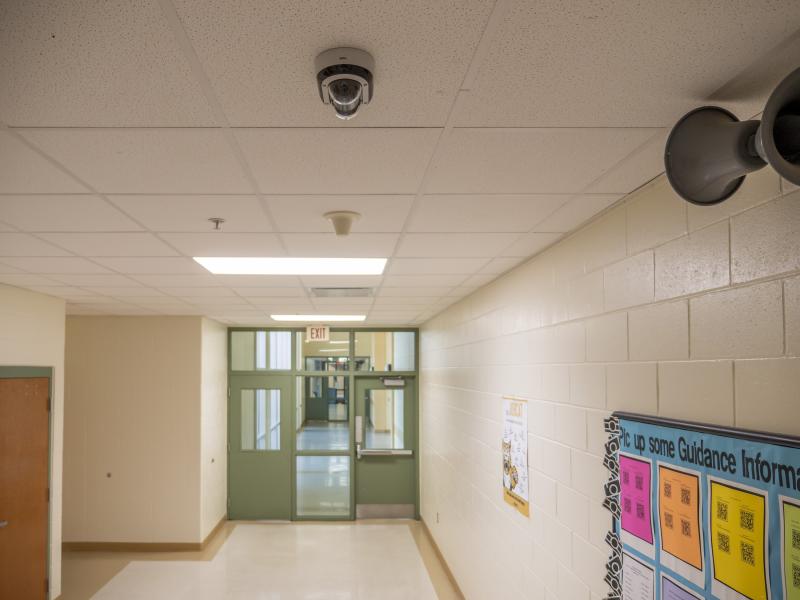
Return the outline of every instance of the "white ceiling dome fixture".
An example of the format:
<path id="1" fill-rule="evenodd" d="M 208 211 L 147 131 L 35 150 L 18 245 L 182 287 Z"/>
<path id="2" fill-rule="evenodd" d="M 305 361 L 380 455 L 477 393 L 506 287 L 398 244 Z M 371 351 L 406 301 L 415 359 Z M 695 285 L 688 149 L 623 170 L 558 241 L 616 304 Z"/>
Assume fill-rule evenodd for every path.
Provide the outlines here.
<path id="1" fill-rule="evenodd" d="M 323 216 L 332 223 L 335 232 L 337 236 L 349 236 L 353 224 L 361 218 L 361 214 L 353 211 L 332 211 L 324 214 Z"/>

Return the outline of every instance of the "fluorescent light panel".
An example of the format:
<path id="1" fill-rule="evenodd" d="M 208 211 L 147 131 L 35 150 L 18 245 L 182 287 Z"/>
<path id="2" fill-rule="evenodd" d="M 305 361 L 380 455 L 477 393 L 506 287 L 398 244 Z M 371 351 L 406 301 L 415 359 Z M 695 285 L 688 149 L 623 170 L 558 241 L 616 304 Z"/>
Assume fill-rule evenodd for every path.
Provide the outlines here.
<path id="1" fill-rule="evenodd" d="M 366 320 L 366 315 L 304 315 L 300 314 L 296 315 L 274 314 L 269 316 L 275 321 L 298 322 L 327 323 L 325 322 L 360 322 Z"/>
<path id="2" fill-rule="evenodd" d="M 252 275 L 379 275 L 383 273 L 387 260 L 386 258 L 310 258 L 288 257 L 194 257 L 194 260 L 213 274 Z"/>

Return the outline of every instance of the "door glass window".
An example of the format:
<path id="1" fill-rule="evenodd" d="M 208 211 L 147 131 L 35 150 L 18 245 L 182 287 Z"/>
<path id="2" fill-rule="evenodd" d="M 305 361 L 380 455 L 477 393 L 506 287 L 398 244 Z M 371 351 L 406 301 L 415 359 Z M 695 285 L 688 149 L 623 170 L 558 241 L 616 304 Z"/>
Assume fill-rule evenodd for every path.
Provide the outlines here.
<path id="1" fill-rule="evenodd" d="M 291 370 L 291 349 L 292 335 L 289 331 L 234 331 L 231 335 L 231 370 L 236 371 L 273 370 Z"/>
<path id="2" fill-rule="evenodd" d="M 298 363 L 303 371 L 347 371 L 349 367 L 349 342 L 350 336 L 348 332 L 331 332 L 329 342 L 322 342 L 306 340 L 304 333 L 300 331 L 297 335 L 298 345 L 297 343 Z"/>
<path id="3" fill-rule="evenodd" d="M 365 400 L 365 447 L 372 449 L 405 449 L 404 389 L 373 389 L 368 391 L 368 396 Z"/>
<path id="4" fill-rule="evenodd" d="M 298 450 L 347 450 L 349 446 L 349 376 L 344 374 L 297 377 L 296 422 L 297 427 L 296 446 Z"/>
<path id="5" fill-rule="evenodd" d="M 337 516 L 350 516 L 350 456 L 296 456 L 296 489 L 297 515 L 302 517 Z"/>
<path id="6" fill-rule="evenodd" d="M 355 354 L 354 358 L 355 370 L 364 371 L 415 371 L 415 350 L 416 340 L 414 332 L 399 332 L 383 331 L 381 332 L 355 332 Z"/>
<path id="7" fill-rule="evenodd" d="M 279 450 L 281 421 L 280 414 L 280 389 L 242 389 L 241 394 L 241 450 Z"/>

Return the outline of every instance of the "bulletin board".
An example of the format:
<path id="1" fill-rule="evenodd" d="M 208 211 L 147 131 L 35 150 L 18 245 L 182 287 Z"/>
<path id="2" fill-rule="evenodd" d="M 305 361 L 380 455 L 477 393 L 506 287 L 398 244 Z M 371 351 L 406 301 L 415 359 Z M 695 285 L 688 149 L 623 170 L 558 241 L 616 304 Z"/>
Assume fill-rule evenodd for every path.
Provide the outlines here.
<path id="1" fill-rule="evenodd" d="M 605 422 L 607 436 L 605 463 L 610 472 L 604 505 L 612 512 L 611 527 L 606 539 L 612 550 L 605 578 L 612 590 L 610 598 L 624 600 L 800 600 L 800 438 L 616 412 Z"/>

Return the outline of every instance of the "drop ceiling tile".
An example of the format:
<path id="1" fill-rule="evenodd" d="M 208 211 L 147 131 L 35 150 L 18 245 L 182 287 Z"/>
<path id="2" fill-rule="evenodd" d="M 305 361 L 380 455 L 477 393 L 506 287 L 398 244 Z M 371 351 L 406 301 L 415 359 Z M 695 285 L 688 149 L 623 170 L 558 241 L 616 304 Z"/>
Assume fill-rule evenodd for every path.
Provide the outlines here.
<path id="1" fill-rule="evenodd" d="M 237 287 L 233 288 L 234 292 L 243 297 L 250 299 L 268 300 L 273 298 L 283 302 L 287 297 L 298 298 L 305 297 L 305 293 L 303 289 L 299 287 L 257 287 L 253 288 L 247 287 Z"/>
<path id="2" fill-rule="evenodd" d="M 563 128 L 559 129 L 455 129 L 445 142 L 440 158 L 434 168 L 426 191 L 433 193 L 513 193 L 563 194 L 579 192 L 655 134 L 653 129 L 589 129 Z"/>
<path id="3" fill-rule="evenodd" d="M 172 307 L 187 307 L 192 306 L 176 297 L 163 295 L 151 296 L 141 296 L 121 294 L 120 296 L 124 297 L 125 301 L 142 306 L 163 307 L 161 306 Z"/>
<path id="4" fill-rule="evenodd" d="M 0 196 L 0 214 L 3 220 L 24 231 L 40 232 L 47 231 L 53 232 L 60 231 L 140 231 L 141 227 L 100 197 L 89 195 L 39 195 L 9 196 Z"/>
<path id="5" fill-rule="evenodd" d="M 386 277 L 383 284 L 384 288 L 399 287 L 420 287 L 455 286 L 460 284 L 470 275 L 459 274 L 451 275 L 440 274 L 436 275 L 390 275 Z"/>
<path id="6" fill-rule="evenodd" d="M 165 257 L 178 255 L 175 251 L 152 234 L 143 232 L 139 233 L 43 233 L 39 236 L 78 255 L 97 257 L 121 257 L 160 256 Z"/>
<path id="7" fill-rule="evenodd" d="M 373 298 L 369 297 L 363 298 L 319 298 L 315 297 L 311 299 L 313 305 L 319 308 L 338 308 L 347 309 L 348 307 L 359 308 L 372 306 L 373 302 Z"/>
<path id="8" fill-rule="evenodd" d="M 409 195 L 375 195 L 367 196 L 345 195 L 318 196 L 308 195 L 295 196 L 267 196 L 267 202 L 279 231 L 291 233 L 308 232 L 332 232 L 332 224 L 322 216 L 328 212 L 343 210 L 358 212 L 361 216 L 353 225 L 353 233 L 372 233 L 401 232 L 414 198 Z"/>
<path id="9" fill-rule="evenodd" d="M 102 316 L 110 314 L 106 310 L 102 310 L 93 305 L 89 305 L 73 303 L 67 303 L 66 308 L 66 314 L 74 316 Z"/>
<path id="10" fill-rule="evenodd" d="M 619 194 L 625 194 L 631 192 L 664 172 L 664 152 L 669 129 L 661 129 L 651 138 L 594 182 L 585 191 L 586 193 Z"/>
<path id="11" fill-rule="evenodd" d="M 158 289 L 168 295 L 184 298 L 186 299 L 191 298 L 224 297 L 238 298 L 230 289 L 222 287 L 173 287 L 165 286 Z"/>
<path id="12" fill-rule="evenodd" d="M 112 195 L 110 200 L 150 230 L 158 232 L 211 232 L 215 226 L 207 219 L 214 217 L 226 219 L 220 228 L 224 232 L 267 232 L 273 230 L 257 197 L 250 195 L 219 195 L 215 196 L 201 195 Z"/>
<path id="13" fill-rule="evenodd" d="M 526 232 L 565 203 L 571 196 L 552 194 L 502 195 L 480 194 L 452 194 L 450 195 L 425 195 L 415 209 L 407 230 L 411 232 Z"/>
<path id="14" fill-rule="evenodd" d="M 46 286 L 26 286 L 28 289 L 48 295 L 70 299 L 88 297 L 95 295 L 94 292 L 72 286 L 60 286 L 51 284 Z"/>
<path id="15" fill-rule="evenodd" d="M 460 286 L 449 291 L 446 295 L 448 297 L 460 298 L 465 297 L 477 291 L 478 287 L 479 286 L 472 285 L 468 286 Z"/>
<path id="16" fill-rule="evenodd" d="M 106 296 L 97 295 L 93 295 L 89 296 L 80 296 L 69 299 L 70 302 L 74 302 L 80 304 L 86 305 L 93 304 L 93 305 L 100 304 L 108 304 L 116 301 L 115 300 Z"/>
<path id="17" fill-rule="evenodd" d="M 221 287 L 223 284 L 214 275 L 208 274 L 173 274 L 169 275 L 161 274 L 155 274 L 153 275 L 146 274 L 142 275 L 132 275 L 132 279 L 147 286 L 160 287 Z"/>
<path id="18" fill-rule="evenodd" d="M 333 275 L 329 276 L 322 275 L 320 276 L 305 276 L 301 277 L 301 281 L 304 286 L 308 288 L 315 287 L 366 287 L 373 288 L 379 286 L 382 280 L 382 276 L 337 276 Z"/>
<path id="19" fill-rule="evenodd" d="M 492 274 L 482 274 L 480 275 L 475 275 L 465 281 L 464 284 L 465 287 L 469 287 L 478 288 L 486 285 L 497 279 L 498 275 Z"/>
<path id="20" fill-rule="evenodd" d="M 373 234 L 361 233 L 354 233 L 345 237 L 337 236 L 333 233 L 298 233 L 296 234 L 283 234 L 282 237 L 287 247 L 288 255 L 298 257 L 354 257 L 375 258 L 388 257 L 392 255 L 399 236 L 398 234 L 382 233 Z"/>
<path id="21" fill-rule="evenodd" d="M 322 104 L 315 89 L 313 62 L 319 51 L 357 41 L 358 46 L 372 53 L 376 61 L 376 95 L 372 104 L 364 107 L 355 121 L 357 126 L 394 125 L 443 125 L 492 9 L 493 4 L 478 0 L 459 2 L 430 2 L 426 0 L 407 0 L 403 2 L 373 2 L 355 6 L 340 2 L 319 2 L 312 0 L 266 3 L 256 0 L 199 3 L 191 0 L 181 0 L 175 4 L 187 33 L 231 122 L 236 125 L 261 126 L 349 126 L 336 118 L 331 108 Z M 265 40 L 269 40 L 268 61 L 265 55 Z"/>
<path id="22" fill-rule="evenodd" d="M 32 273 L 49 274 L 83 274 L 108 273 L 108 270 L 88 260 L 77 257 L 15 257 L 7 258 L 3 257 L 3 262 L 10 265 Z"/>
<path id="23" fill-rule="evenodd" d="M 133 286 L 138 286 L 139 283 L 120 274 L 60 274 L 51 276 L 51 278 L 67 285 L 79 287 L 99 287 L 108 286 L 112 287 Z"/>
<path id="24" fill-rule="evenodd" d="M 621 198 L 621 195 L 580 195 L 574 197 L 562 207 L 545 220 L 536 225 L 535 232 L 567 232 L 571 231 Z"/>
<path id="25" fill-rule="evenodd" d="M 14 273 L 10 274 L 0 274 L 0 284 L 4 284 L 19 287 L 30 288 L 36 286 L 49 286 L 56 285 L 60 282 L 51 278 L 46 278 L 39 275 L 24 273 Z"/>
<path id="26" fill-rule="evenodd" d="M 69 256 L 70 253 L 47 242 L 30 235 L 23 233 L 18 233 L 4 232 L 0 234 L 0 257 L 41 256 L 46 257 Z M 2 260 L 7 264 L 12 264 L 4 258 Z"/>
<path id="27" fill-rule="evenodd" d="M 7 223 L 0 222 L 0 232 L 13 231 L 15 231 L 15 229 L 9 225 L 5 224 Z M 2 198 L 1 196 L 0 199 Z"/>
<path id="28" fill-rule="evenodd" d="M 553 243 L 563 236 L 559 233 L 529 233 L 523 235 L 510 246 L 503 251 L 502 256 L 507 257 L 527 258 L 537 253 Z"/>
<path id="29" fill-rule="evenodd" d="M 486 258 L 393 258 L 387 271 L 390 275 L 469 274 L 475 273 L 490 261 Z"/>
<path id="30" fill-rule="evenodd" d="M 276 235 L 267 233 L 228 233 L 224 232 L 192 233 L 163 233 L 160 237 L 187 256 L 209 257 L 218 256 L 284 256 L 285 253 Z"/>
<path id="31" fill-rule="evenodd" d="M 18 273 L 22 273 L 22 271 L 21 270 L 14 267 L 12 267 L 3 263 L 0 263 L 0 274 L 4 274 L 5 273 L 9 274 Z"/>
<path id="32" fill-rule="evenodd" d="M 92 260 L 116 272 L 127 274 L 203 274 L 208 272 L 191 258 L 177 257 L 99 257 Z"/>
<path id="33" fill-rule="evenodd" d="M 313 305 L 309 302 L 300 301 L 289 303 L 283 302 L 285 303 L 267 302 L 263 303 L 254 301 L 250 304 L 261 310 L 269 312 L 272 314 L 298 314 L 302 312 L 306 312 L 310 313 L 314 310 Z"/>
<path id="34" fill-rule="evenodd" d="M 300 278 L 296 276 L 282 275 L 215 275 L 214 278 L 217 283 L 225 286 L 239 288 L 257 288 L 266 286 L 278 288 L 299 288 L 300 284 Z"/>
<path id="35" fill-rule="evenodd" d="M 508 258 L 497 258 L 493 259 L 484 267 L 478 272 L 481 274 L 493 274 L 498 275 L 506 272 L 512 269 L 521 263 L 525 259 L 520 257 L 510 257 Z M 524 239 L 527 240 L 527 235 L 520 239 Z"/>
<path id="36" fill-rule="evenodd" d="M 15 136 L 10 133 L 0 130 L 0 193 L 76 193 L 87 192 L 86 188 L 69 175 L 65 173 L 43 157 Z"/>
<path id="37" fill-rule="evenodd" d="M 437 234 L 429 233 L 410 233 L 403 237 L 395 255 L 401 257 L 494 257 L 513 242 L 519 236 L 509 233 L 449 233 Z"/>
<path id="38" fill-rule="evenodd" d="M 43 129 L 21 130 L 22 134 L 35 145 L 61 163 L 100 192 L 122 194 L 128 193 L 223 194 L 252 193 L 251 189 L 223 133 L 216 129 L 101 129 Z"/>
<path id="39" fill-rule="evenodd" d="M 164 297 L 163 293 L 155 289 L 142 286 L 138 287 L 130 286 L 123 286 L 121 287 L 87 287 L 86 289 L 100 295 L 108 296 L 118 298 L 125 298 L 126 302 L 128 297 L 142 298 L 143 297 Z"/>
<path id="40" fill-rule="evenodd" d="M 416 192 L 439 135 L 438 129 L 386 129 L 370 128 L 348 129 L 334 128 L 315 128 L 236 130 L 236 135 L 245 154 L 261 191 L 268 194 L 407 194 Z"/>
<path id="41" fill-rule="evenodd" d="M 100 3 L 81 1 L 54 4 L 45 0 L 27 0 L 23 3 L 9 3 L 3 15 L 4 26 L 0 33 L 0 79 L 5 83 L 0 90 L 0 116 L 12 125 L 106 126 L 213 125 L 214 121 L 209 107 L 156 1 Z"/>
<path id="42" fill-rule="evenodd" d="M 223 306 L 247 306 L 248 304 L 246 300 L 233 296 L 229 297 L 217 296 L 194 296 L 190 297 L 181 297 L 182 300 L 193 305 L 204 306 L 212 306 L 216 307 Z"/>
<path id="43" fill-rule="evenodd" d="M 374 306 L 377 308 L 395 307 L 400 308 L 412 306 L 428 306 L 437 302 L 440 297 L 404 297 L 399 299 L 395 297 L 380 296 L 374 299 Z"/>
<path id="44" fill-rule="evenodd" d="M 399 288 L 385 287 L 381 288 L 378 294 L 379 297 L 394 297 L 398 298 L 407 297 L 440 297 L 448 293 L 452 288 L 449 286 L 437 286 L 433 287 L 397 287 Z"/>
<path id="45" fill-rule="evenodd" d="M 494 126 L 658 126 L 669 126 L 685 112 L 699 105 L 721 102 L 745 119 L 760 109 L 774 82 L 714 98 L 715 92 L 738 79 L 739 74 L 759 56 L 776 57 L 769 50 L 796 32 L 800 21 L 800 6 L 795 2 L 781 2 L 768 5 L 745 1 L 732 4 L 723 0 L 705 1 L 700 9 L 696 3 L 650 2 L 637 4 L 613 2 L 580 2 L 511 0 L 498 6 L 505 8 L 495 33 L 456 118 L 457 125 Z"/>

